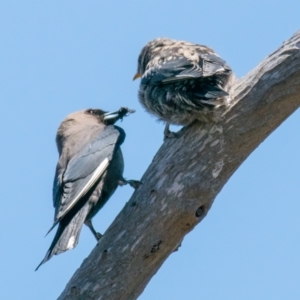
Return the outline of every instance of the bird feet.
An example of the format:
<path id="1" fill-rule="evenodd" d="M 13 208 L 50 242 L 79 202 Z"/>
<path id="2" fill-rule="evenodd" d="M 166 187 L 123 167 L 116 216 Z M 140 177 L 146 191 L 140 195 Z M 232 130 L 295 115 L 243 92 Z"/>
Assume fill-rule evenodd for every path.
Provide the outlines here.
<path id="1" fill-rule="evenodd" d="M 118 182 L 119 185 L 122 186 L 129 184 L 129 185 L 135 189 L 137 189 L 142 183 L 141 181 L 135 180 L 127 180 L 123 178 L 121 178 Z"/>
<path id="2" fill-rule="evenodd" d="M 102 237 L 103 235 L 101 233 L 97 232 L 96 231 L 94 235 L 97 241 L 99 241 Z"/>
<path id="3" fill-rule="evenodd" d="M 103 235 L 95 230 L 94 228 L 91 220 L 87 220 L 84 222 L 87 227 L 89 227 L 89 228 L 96 239 L 98 243 L 99 239 L 100 240 Z"/>
<path id="4" fill-rule="evenodd" d="M 168 123 L 167 122 L 164 130 L 164 141 L 169 138 L 177 138 L 177 136 L 175 132 L 170 131 L 169 126 L 171 125 Z"/>

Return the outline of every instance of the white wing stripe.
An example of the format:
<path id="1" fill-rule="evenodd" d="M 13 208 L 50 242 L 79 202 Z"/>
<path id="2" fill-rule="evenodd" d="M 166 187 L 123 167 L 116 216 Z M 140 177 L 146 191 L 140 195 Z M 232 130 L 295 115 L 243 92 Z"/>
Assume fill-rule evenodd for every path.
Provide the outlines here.
<path id="1" fill-rule="evenodd" d="M 109 162 L 108 158 L 105 158 L 98 167 L 97 167 L 92 176 L 90 179 L 79 193 L 72 201 L 61 216 L 59 216 L 60 219 L 74 206 L 79 199 L 86 195 L 86 194 L 90 189 L 96 182 L 105 171 L 107 168 L 109 164 Z"/>

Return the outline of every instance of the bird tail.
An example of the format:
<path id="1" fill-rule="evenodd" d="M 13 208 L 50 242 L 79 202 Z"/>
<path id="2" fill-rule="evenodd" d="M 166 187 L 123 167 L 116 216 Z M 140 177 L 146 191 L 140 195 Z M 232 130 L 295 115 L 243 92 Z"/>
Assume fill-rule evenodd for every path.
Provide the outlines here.
<path id="1" fill-rule="evenodd" d="M 70 215 L 70 216 L 66 215 L 59 223 L 59 226 L 52 242 L 49 249 L 46 254 L 44 258 L 34 271 L 37 271 L 40 266 L 49 260 L 53 255 L 57 255 L 68 250 L 73 249 L 77 245 L 81 230 L 83 224 L 89 211 L 89 205 L 84 205 L 76 214 L 75 216 Z"/>

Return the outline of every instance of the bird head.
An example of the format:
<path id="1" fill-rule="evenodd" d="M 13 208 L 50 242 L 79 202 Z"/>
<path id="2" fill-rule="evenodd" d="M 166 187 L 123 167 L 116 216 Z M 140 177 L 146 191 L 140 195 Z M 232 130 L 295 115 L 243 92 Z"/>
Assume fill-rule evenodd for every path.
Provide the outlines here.
<path id="1" fill-rule="evenodd" d="M 138 59 L 138 63 L 137 72 L 133 78 L 134 81 L 138 78 L 142 77 L 146 70 L 148 69 L 149 65 L 148 65 L 150 61 L 152 61 L 156 56 L 158 60 L 160 55 L 164 47 L 170 46 L 174 41 L 174 40 L 166 38 L 156 38 L 145 45 L 141 51 Z"/>
<path id="2" fill-rule="evenodd" d="M 136 111 L 126 108 L 122 107 L 117 111 L 109 112 L 99 109 L 88 109 L 75 112 L 67 116 L 60 125 L 57 132 L 56 139 L 58 150 L 60 154 L 66 140 L 84 132 L 90 132 L 92 128 L 96 128 L 103 127 L 106 125 L 113 125 L 116 121 L 124 119 L 122 118 Z"/>

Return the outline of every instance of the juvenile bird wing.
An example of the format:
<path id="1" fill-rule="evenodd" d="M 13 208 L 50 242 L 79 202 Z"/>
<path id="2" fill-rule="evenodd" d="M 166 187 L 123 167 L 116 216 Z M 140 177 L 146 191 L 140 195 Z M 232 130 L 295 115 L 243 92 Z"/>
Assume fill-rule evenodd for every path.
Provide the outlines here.
<path id="1" fill-rule="evenodd" d="M 221 74 L 228 75 L 232 72 L 230 68 L 225 61 L 215 54 L 211 53 L 205 53 L 201 52 L 203 53 L 199 53 L 199 61 L 197 62 L 190 59 L 182 55 L 173 55 L 172 58 L 149 68 L 146 71 L 142 77 L 141 84 L 150 85 L 156 85 L 179 81 L 186 79 L 206 77 L 212 76 L 216 74 Z"/>
<path id="2" fill-rule="evenodd" d="M 72 209 L 90 190 L 106 170 L 111 160 L 116 149 L 125 139 L 125 132 L 117 126 L 109 125 L 90 143 L 88 144 L 70 160 L 64 173 L 55 175 L 53 190 L 53 199 L 56 210 L 55 215 L 55 220 L 53 225 L 48 232 L 49 233 L 65 215 L 69 213 Z"/>

